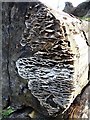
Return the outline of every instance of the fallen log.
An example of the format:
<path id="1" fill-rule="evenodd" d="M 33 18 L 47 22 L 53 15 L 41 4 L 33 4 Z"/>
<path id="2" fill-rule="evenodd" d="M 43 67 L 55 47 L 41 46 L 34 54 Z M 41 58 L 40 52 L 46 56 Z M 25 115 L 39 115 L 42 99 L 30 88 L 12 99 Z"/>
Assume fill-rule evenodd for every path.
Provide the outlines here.
<path id="1" fill-rule="evenodd" d="M 48 115 L 55 115 L 58 113 L 64 113 L 70 106 L 73 102 L 77 95 L 81 93 L 81 91 L 88 83 L 89 82 L 88 77 L 88 70 L 89 72 L 88 63 L 88 28 L 87 30 L 88 23 L 80 20 L 73 16 L 67 14 L 63 12 L 57 12 L 51 9 L 40 3 L 36 3 L 32 5 L 31 5 L 28 10 L 25 17 L 25 23 L 26 27 L 22 35 L 22 39 L 20 42 L 24 49 L 27 49 L 29 46 L 30 54 L 30 55 L 26 57 L 22 57 L 20 58 L 16 61 L 16 65 L 18 72 L 19 75 L 24 79 L 28 80 L 28 87 L 33 95 L 39 101 L 41 106 L 47 111 Z"/>

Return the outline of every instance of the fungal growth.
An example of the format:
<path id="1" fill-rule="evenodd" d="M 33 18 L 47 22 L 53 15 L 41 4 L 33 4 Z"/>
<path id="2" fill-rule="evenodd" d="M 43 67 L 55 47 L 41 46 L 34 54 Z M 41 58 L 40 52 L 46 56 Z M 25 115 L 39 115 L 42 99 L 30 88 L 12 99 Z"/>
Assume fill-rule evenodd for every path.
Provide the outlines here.
<path id="1" fill-rule="evenodd" d="M 87 77 L 88 79 L 88 60 L 87 56 L 88 56 L 87 52 L 88 50 L 85 38 L 83 35 L 82 31 L 80 29 L 79 30 L 81 21 L 66 14 L 62 12 L 63 13 L 58 13 L 50 9 L 44 5 L 38 2 L 39 3 L 36 3 L 32 6 L 30 6 L 25 17 L 25 23 L 26 27 L 22 35 L 22 39 L 19 43 L 24 47 L 28 45 L 30 48 L 30 56 L 26 57 L 20 58 L 16 61 L 16 66 L 18 70 L 18 74 L 24 79 L 28 79 L 28 87 L 31 91 L 31 92 L 35 98 L 36 97 L 40 104 L 42 106 L 46 109 L 49 115 L 53 115 L 58 112 L 62 113 L 69 108 L 69 107 L 75 98 L 81 91 L 82 89 L 88 82 Z M 81 59 L 84 54 L 85 58 Z M 82 42 L 82 44 L 79 43 Z M 83 50 L 84 47 L 84 52 Z"/>

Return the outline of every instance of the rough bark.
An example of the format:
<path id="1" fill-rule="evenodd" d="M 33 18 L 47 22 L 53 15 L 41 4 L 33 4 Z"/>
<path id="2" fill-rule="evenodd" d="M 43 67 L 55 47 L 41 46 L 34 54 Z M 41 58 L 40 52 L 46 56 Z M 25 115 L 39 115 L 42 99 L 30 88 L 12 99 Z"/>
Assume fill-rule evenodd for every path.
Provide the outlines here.
<path id="1" fill-rule="evenodd" d="M 3 79 L 2 84 L 2 96 L 3 108 L 5 108 L 9 106 L 9 105 L 13 107 L 15 108 L 13 109 L 18 109 L 23 108 L 20 106 L 31 106 L 32 103 L 34 103 L 33 106 L 34 107 L 35 105 L 35 109 L 37 107 L 40 109 L 41 109 L 39 105 L 39 108 L 38 106 L 39 104 L 38 102 L 34 101 L 35 99 L 31 94 L 27 87 L 27 81 L 23 79 L 17 74 L 16 69 L 15 63 L 19 56 L 20 58 L 21 54 L 25 55 L 27 51 L 26 52 L 20 44 L 20 42 L 23 30 L 25 27 L 25 22 L 24 24 L 25 19 L 25 15 L 28 7 L 31 3 L 13 3 L 9 2 L 11 3 L 2 3 L 2 42 L 3 46 L 2 51 L 3 58 L 2 59 L 2 70 L 3 76 L 2 74 Z"/>

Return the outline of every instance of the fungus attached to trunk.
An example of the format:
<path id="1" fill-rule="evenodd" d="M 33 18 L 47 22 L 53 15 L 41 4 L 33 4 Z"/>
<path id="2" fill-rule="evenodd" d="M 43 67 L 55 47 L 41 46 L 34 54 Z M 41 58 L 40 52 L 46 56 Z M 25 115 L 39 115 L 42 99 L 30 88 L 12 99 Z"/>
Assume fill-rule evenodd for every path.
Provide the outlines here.
<path id="1" fill-rule="evenodd" d="M 88 82 L 88 49 L 85 37 L 81 34 L 83 34 L 81 29 L 79 29 L 80 24 L 81 26 L 81 21 L 77 19 L 74 16 L 74 18 L 63 12 L 59 13 L 46 7 L 46 6 L 40 3 L 37 3 L 37 5 L 35 9 L 28 9 L 26 16 L 27 20 L 26 21 L 26 29 L 28 29 L 28 33 L 23 33 L 24 40 L 26 44 L 30 44 L 32 55 L 27 57 L 21 58 L 19 58 L 16 62 L 16 66 L 18 70 L 18 74 L 23 78 L 28 80 L 28 87 L 31 91 L 31 92 L 35 98 L 36 97 L 40 104 L 42 106 L 46 109 L 49 115 L 53 115 L 58 112 L 62 113 L 67 110 L 76 97 L 80 93 L 83 88 Z M 21 40 L 21 45 L 23 44 Z M 29 7 L 32 8 L 32 6 Z M 29 12 L 29 17 L 28 15 Z"/>

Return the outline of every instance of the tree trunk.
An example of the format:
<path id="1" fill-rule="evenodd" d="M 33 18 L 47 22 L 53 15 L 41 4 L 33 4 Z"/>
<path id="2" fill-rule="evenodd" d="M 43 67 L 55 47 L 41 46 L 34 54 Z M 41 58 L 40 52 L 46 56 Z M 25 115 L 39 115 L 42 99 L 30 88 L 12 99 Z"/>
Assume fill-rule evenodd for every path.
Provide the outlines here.
<path id="1" fill-rule="evenodd" d="M 32 2 L 28 3 L 9 3 L 5 2 L 7 3 L 2 3 L 2 75 L 3 79 L 2 84 L 2 100 L 3 110 L 9 106 L 13 107 L 15 111 L 21 110 L 21 112 L 15 112 L 14 115 L 12 113 L 11 117 L 20 117 L 27 118 L 26 116 L 33 110 L 37 111 L 41 114 L 39 117 L 43 115 L 48 116 L 48 115 L 53 116 L 66 117 L 67 116 L 70 118 L 77 118 L 77 117 L 81 118 L 86 116 L 88 111 L 86 110 L 85 106 L 87 106 L 88 98 L 88 91 L 90 88 L 89 86 L 86 86 L 89 82 L 89 77 L 90 73 L 88 65 L 88 49 L 89 43 L 88 33 L 89 35 L 88 26 L 88 22 L 82 21 L 75 17 L 67 14 L 63 12 L 57 12 L 48 8 L 44 5 L 40 3 L 36 3 Z M 63 115 L 61 116 L 61 112 Z M 56 118 L 57 120 L 60 118 Z M 87 88 L 83 89 L 85 87 Z"/>

